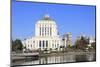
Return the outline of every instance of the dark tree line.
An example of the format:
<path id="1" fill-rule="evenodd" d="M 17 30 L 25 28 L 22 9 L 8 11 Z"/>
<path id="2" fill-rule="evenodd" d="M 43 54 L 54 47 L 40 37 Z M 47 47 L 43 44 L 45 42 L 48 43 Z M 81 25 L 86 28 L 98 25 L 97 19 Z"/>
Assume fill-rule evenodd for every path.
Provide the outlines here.
<path id="1" fill-rule="evenodd" d="M 89 38 L 84 38 L 86 37 L 81 36 L 81 38 L 77 40 L 76 39 L 75 46 L 73 46 L 77 49 L 82 49 L 82 50 L 86 49 L 86 48 L 89 43 Z"/>
<path id="2" fill-rule="evenodd" d="M 23 47 L 22 43 L 20 39 L 16 39 L 16 40 L 13 41 L 13 39 L 11 44 L 12 50 L 13 51 L 17 52 L 18 51 L 22 51 Z"/>

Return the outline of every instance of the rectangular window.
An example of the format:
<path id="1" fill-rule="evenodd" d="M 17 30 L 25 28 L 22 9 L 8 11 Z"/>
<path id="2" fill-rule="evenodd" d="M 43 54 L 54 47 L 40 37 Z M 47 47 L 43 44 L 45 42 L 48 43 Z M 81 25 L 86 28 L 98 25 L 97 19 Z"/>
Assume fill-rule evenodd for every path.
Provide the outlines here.
<path id="1" fill-rule="evenodd" d="M 45 44 L 43 40 L 43 42 L 43 49 Z"/>
<path id="2" fill-rule="evenodd" d="M 46 47 L 48 47 L 48 41 L 46 41 Z"/>
<path id="3" fill-rule="evenodd" d="M 28 46 L 29 48 L 29 43 Z"/>
<path id="4" fill-rule="evenodd" d="M 47 33 L 49 37 L 49 27 L 48 26 L 47 30 L 48 28 Z"/>
<path id="5" fill-rule="evenodd" d="M 44 27 L 42 27 L 42 36 L 44 36 Z"/>
<path id="6" fill-rule="evenodd" d="M 40 28 L 40 37 L 41 35 L 41 26 Z"/>
<path id="7" fill-rule="evenodd" d="M 45 28 L 45 37 L 46 35 L 46 26 Z"/>
<path id="8" fill-rule="evenodd" d="M 52 34 L 52 28 L 50 26 L 50 37 Z"/>
<path id="9" fill-rule="evenodd" d="M 32 42 L 35 43 L 35 41 Z"/>
<path id="10" fill-rule="evenodd" d="M 56 45 L 55 43 L 55 47 L 56 49 Z"/>

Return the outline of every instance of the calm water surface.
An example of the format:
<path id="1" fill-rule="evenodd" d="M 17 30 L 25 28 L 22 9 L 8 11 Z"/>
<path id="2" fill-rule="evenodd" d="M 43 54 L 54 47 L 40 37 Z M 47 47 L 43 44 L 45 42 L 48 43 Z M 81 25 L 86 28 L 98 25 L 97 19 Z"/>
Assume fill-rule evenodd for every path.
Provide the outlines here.
<path id="1" fill-rule="evenodd" d="M 86 55 L 65 55 L 55 56 L 41 57 L 40 57 L 35 60 L 28 60 L 18 61 L 13 64 L 16 65 L 31 65 L 42 64 L 46 64 L 59 63 L 63 63 L 67 62 L 65 63 L 70 62 L 81 62 L 94 61 L 96 60 L 95 55 L 96 54 L 88 54 Z"/>

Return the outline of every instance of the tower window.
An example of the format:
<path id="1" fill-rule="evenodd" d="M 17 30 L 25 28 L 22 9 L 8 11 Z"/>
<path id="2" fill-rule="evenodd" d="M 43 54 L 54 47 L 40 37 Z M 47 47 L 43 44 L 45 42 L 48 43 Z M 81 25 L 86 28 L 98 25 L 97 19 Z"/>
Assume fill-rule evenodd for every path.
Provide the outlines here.
<path id="1" fill-rule="evenodd" d="M 41 35 L 41 26 L 40 28 L 40 37 Z"/>
<path id="2" fill-rule="evenodd" d="M 52 35 L 52 31 L 51 33 L 52 28 L 50 26 L 50 36 Z"/>
<path id="3" fill-rule="evenodd" d="M 35 41 L 32 42 L 35 43 Z"/>
<path id="4" fill-rule="evenodd" d="M 44 36 L 44 27 L 42 27 L 42 36 Z"/>

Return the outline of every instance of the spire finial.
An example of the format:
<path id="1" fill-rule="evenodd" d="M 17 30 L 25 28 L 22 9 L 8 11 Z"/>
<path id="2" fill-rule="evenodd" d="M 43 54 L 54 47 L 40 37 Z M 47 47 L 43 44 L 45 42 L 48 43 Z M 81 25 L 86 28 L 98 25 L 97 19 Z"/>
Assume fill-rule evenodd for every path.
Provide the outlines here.
<path id="1" fill-rule="evenodd" d="M 49 18 L 48 9 L 47 7 L 46 10 L 45 18 Z"/>
<path id="2" fill-rule="evenodd" d="M 49 18 L 49 14 L 45 14 L 45 18 Z"/>
<path id="3" fill-rule="evenodd" d="M 49 18 L 48 9 L 47 7 L 46 10 L 45 18 Z"/>

